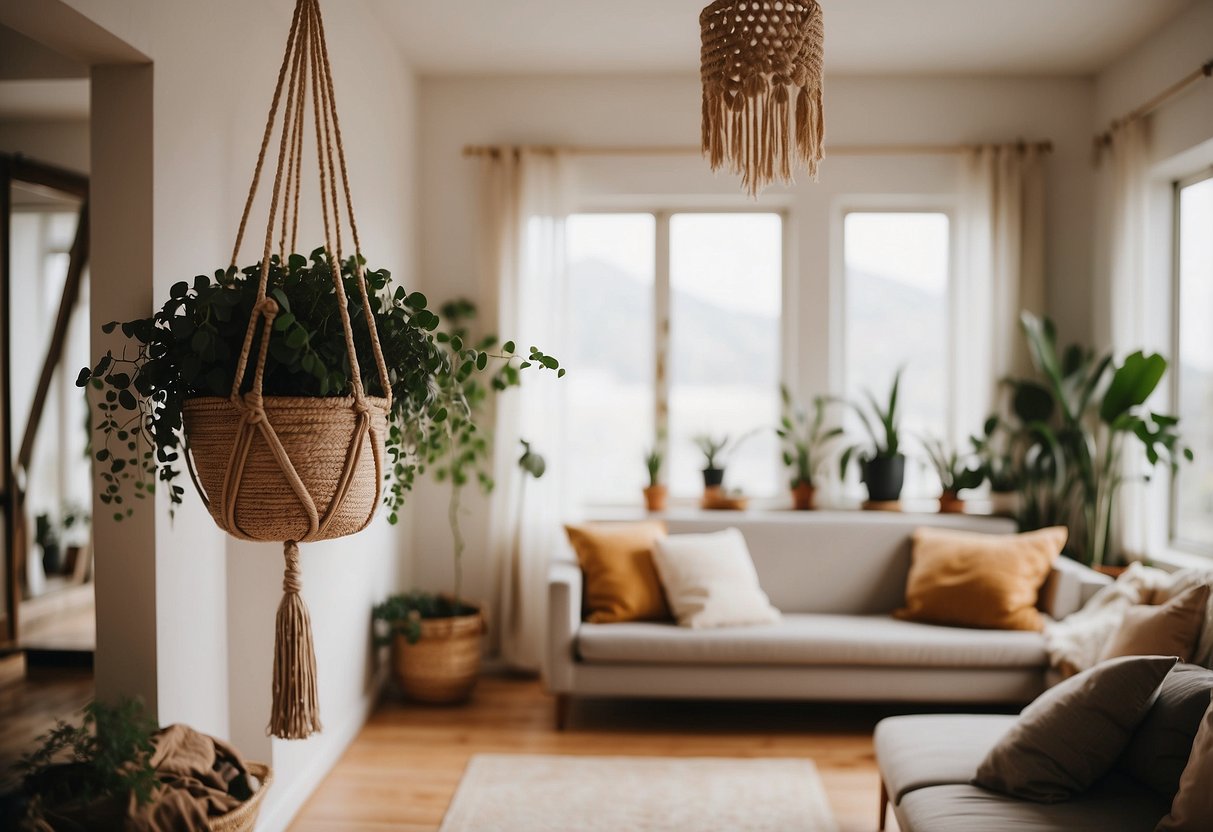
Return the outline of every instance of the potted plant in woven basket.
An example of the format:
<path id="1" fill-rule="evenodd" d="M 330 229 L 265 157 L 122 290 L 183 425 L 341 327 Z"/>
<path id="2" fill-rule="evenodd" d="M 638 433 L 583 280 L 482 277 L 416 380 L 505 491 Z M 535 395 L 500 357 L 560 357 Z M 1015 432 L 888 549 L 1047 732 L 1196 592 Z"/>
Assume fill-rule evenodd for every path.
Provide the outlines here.
<path id="1" fill-rule="evenodd" d="M 921 440 L 931 464 L 940 480 L 942 492 L 939 501 L 941 513 L 963 513 L 966 503 L 960 496 L 960 491 L 978 488 L 985 481 L 984 468 L 966 459 L 946 442 L 938 437 L 923 437 Z"/>
<path id="2" fill-rule="evenodd" d="M 782 413 L 780 423 L 776 430 L 783 446 L 782 457 L 784 464 L 791 473 L 790 486 L 793 499 L 793 505 L 796 510 L 809 510 L 815 507 L 816 486 L 814 480 L 832 444 L 843 432 L 841 427 L 827 428 L 825 424 L 826 398 L 816 396 L 813 401 L 813 413 L 811 419 L 803 408 L 799 406 L 786 386 L 781 386 Z"/>
<path id="3" fill-rule="evenodd" d="M 449 409 L 439 390 L 485 371 L 491 356 L 504 364 L 494 378 L 515 379 L 522 363 L 557 370 L 558 362 L 534 349 L 525 361 L 509 347 L 493 353 L 441 338 L 439 317 L 427 308 L 425 296 L 392 286 L 389 271 L 367 269 L 356 224 L 318 0 L 297 0 L 286 50 L 229 267 L 171 286 L 170 296 L 153 316 L 103 327 L 110 334 L 119 328 L 129 344 L 82 371 L 77 384 L 95 387 L 94 452 L 105 485 L 99 498 L 119 520 L 132 512 L 132 502 L 165 488 L 172 506 L 182 502 L 181 472 L 186 470 L 218 526 L 241 539 L 283 542 L 286 571 L 277 619 L 270 732 L 277 737 L 299 740 L 321 729 L 309 614 L 301 598 L 298 543 L 352 535 L 370 523 L 382 496 L 391 522 L 429 453 L 447 442 Z M 314 103 L 325 242 L 306 256 L 295 253 L 302 157 L 309 89 Z M 281 105 L 283 113 L 278 159 L 260 261 L 246 269 L 235 266 Z M 352 242 L 353 255 L 342 254 L 346 242 Z"/>
<path id="4" fill-rule="evenodd" d="M 16 818 L 0 817 L 0 823 L 13 823 L 15 828 L 42 830 L 124 829 L 137 820 L 142 829 L 148 818 L 155 818 L 159 828 L 197 828 L 206 814 L 206 828 L 215 832 L 252 832 L 263 800 L 273 778 L 268 765 L 243 761 L 225 744 L 216 742 L 213 779 L 184 786 L 178 772 L 182 757 L 169 761 L 160 740 L 164 736 L 138 700 L 128 699 L 111 706 L 96 701 L 86 706 L 80 726 L 61 721 L 38 739 L 38 748 L 22 757 L 15 768 L 21 776 L 21 805 Z M 189 792 L 202 787 L 215 789 L 213 802 Z M 210 738 L 177 726 L 200 740 L 210 742 Z M 172 793 L 180 787 L 188 796 Z M 189 750 L 189 760 L 200 762 Z"/>
<path id="5" fill-rule="evenodd" d="M 489 359 L 498 342 L 494 334 L 480 338 L 469 358 L 466 345 L 472 340 L 469 329 L 477 311 L 471 302 L 462 298 L 444 305 L 441 311 L 447 328 L 435 336 L 452 371 L 434 376 L 432 397 L 445 414 L 438 431 L 421 422 L 401 427 L 407 445 L 417 448 L 421 471 L 450 486 L 447 517 L 452 535 L 453 590 L 449 595 L 418 591 L 391 596 L 373 610 L 375 619 L 386 624 L 387 634 L 378 640 L 391 645 L 394 674 L 406 694 L 416 700 L 439 704 L 462 702 L 472 694 L 479 671 L 481 637 L 488 627 L 482 607 L 463 596 L 463 559 L 465 544 L 461 526 L 463 489 L 475 483 L 486 495 L 495 487 L 489 468 L 493 437 L 477 423 L 491 397 L 521 383 L 521 372 L 536 366 L 564 373 L 555 359 L 533 349 L 526 361 L 511 362 L 516 346 L 510 341 L 501 347 L 506 359 Z M 525 442 L 518 464 L 524 475 L 540 478 L 547 463 Z M 469 359 L 479 372 L 469 372 Z"/>

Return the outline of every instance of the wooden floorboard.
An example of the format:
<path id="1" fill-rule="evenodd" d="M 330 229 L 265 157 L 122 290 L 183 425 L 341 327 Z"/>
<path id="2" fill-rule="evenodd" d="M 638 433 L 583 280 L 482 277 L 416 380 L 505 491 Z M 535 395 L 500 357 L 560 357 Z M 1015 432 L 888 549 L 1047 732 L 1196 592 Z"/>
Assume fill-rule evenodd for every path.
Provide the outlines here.
<path id="1" fill-rule="evenodd" d="M 9 788 L 17 781 L 13 765 L 24 754 L 32 750 L 36 739 L 61 719 L 79 723 L 82 708 L 93 698 L 94 685 L 92 672 L 87 670 L 38 670 L 25 672 L 23 655 L 15 654 L 0 661 L 0 714 L 0 792 Z"/>
<path id="2" fill-rule="evenodd" d="M 296 832 L 378 832 L 436 832 L 471 755 L 481 752 L 592 755 L 763 757 L 806 757 L 817 764 L 842 832 L 873 832 L 877 826 L 879 783 L 871 738 L 873 725 L 886 715 L 915 709 L 847 705 L 731 702 L 575 701 L 569 730 L 555 731 L 552 700 L 535 680 L 486 676 L 469 705 L 450 708 L 426 707 L 405 702 L 390 692 L 341 760 L 306 805 L 291 828 Z"/>

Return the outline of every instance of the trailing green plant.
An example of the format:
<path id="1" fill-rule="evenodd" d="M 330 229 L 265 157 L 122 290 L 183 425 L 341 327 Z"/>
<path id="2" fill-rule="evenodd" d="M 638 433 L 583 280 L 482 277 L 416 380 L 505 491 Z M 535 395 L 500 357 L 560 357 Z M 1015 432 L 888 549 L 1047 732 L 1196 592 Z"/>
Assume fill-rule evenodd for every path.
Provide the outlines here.
<path id="1" fill-rule="evenodd" d="M 839 426 L 827 428 L 825 421 L 827 398 L 819 396 L 812 399 L 812 417 L 808 415 L 804 408 L 797 403 L 786 385 L 781 385 L 782 414 L 776 432 L 782 443 L 782 461 L 791 473 L 790 485 L 793 489 L 800 485 L 811 486 L 833 443 L 845 431 Z"/>
<path id="2" fill-rule="evenodd" d="M 1098 354 L 1075 344 L 1059 351 L 1054 324 L 1026 312 L 1021 315 L 1021 324 L 1039 379 L 1008 379 L 1012 392 L 1011 407 L 1021 427 L 1020 441 L 1026 447 L 1020 458 L 1019 480 L 1023 505 L 1020 523 L 1025 529 L 1061 523 L 1070 527 L 1070 553 L 1087 564 L 1100 565 L 1108 558 L 1116 496 L 1126 481 L 1126 453 L 1140 453 L 1149 467 L 1141 479 L 1149 480 L 1149 471 L 1163 464 L 1173 476 L 1182 458 L 1192 460 L 1192 451 L 1183 444 L 1176 417 L 1152 411 L 1145 406 L 1166 373 L 1168 363 L 1162 355 L 1135 351 L 1118 363 L 1111 353 Z"/>
<path id="3" fill-rule="evenodd" d="M 723 459 L 725 452 L 731 449 L 731 439 L 729 435 L 725 434 L 717 436 L 708 434 L 694 436 L 692 441 L 704 456 L 706 469 L 722 469 L 724 464 Z"/>
<path id="4" fill-rule="evenodd" d="M 185 488 L 179 485 L 183 405 L 192 396 L 228 396 L 257 291 L 261 265 L 233 268 L 172 285 L 168 300 L 150 317 L 103 326 L 106 333 L 118 330 L 132 342 L 118 354 L 108 351 L 93 367 L 82 369 L 76 383 L 95 389 L 95 427 L 104 441 L 93 453 L 105 485 L 99 497 L 118 521 L 132 513 L 131 499 L 145 499 L 159 487 L 167 490 L 171 508 L 181 503 Z M 394 286 L 388 270 L 365 270 L 371 309 L 389 373 L 393 401 L 386 440 L 389 467 L 384 497 L 391 523 L 420 472 L 440 458 L 451 457 L 442 469 L 460 479 L 481 452 L 463 439 L 476 431 L 470 415 L 486 382 L 498 390 L 518 384 L 520 370 L 532 366 L 564 373 L 554 358 L 532 348 L 525 357 L 515 353 L 514 344 L 485 341 L 473 345 L 454 331 L 441 329 L 441 317 L 429 309 L 425 295 Z M 345 396 L 351 391 L 350 367 L 331 265 L 323 247 L 306 256 L 272 257 L 267 292 L 279 305 L 265 365 L 264 394 L 272 396 Z M 353 256 L 341 263 L 341 277 L 358 355 L 369 356 L 372 350 Z M 363 361 L 360 375 L 368 396 L 384 396 L 374 362 Z M 248 391 L 252 378 L 251 366 L 239 388 Z M 254 337 L 253 353 L 259 349 L 261 330 Z"/>
<path id="5" fill-rule="evenodd" d="M 127 698 L 112 706 L 95 701 L 85 706 L 81 723 L 76 725 L 61 720 L 48 732 L 37 738 L 38 748 L 22 757 L 16 767 L 22 778 L 23 790 L 29 800 L 29 811 L 36 818 L 45 809 L 70 805 L 81 806 L 103 799 L 114 799 L 125 805 L 131 798 L 140 806 L 153 801 L 158 781 L 156 772 L 150 761 L 153 750 L 152 736 L 159 728 L 138 700 Z"/>
<path id="6" fill-rule="evenodd" d="M 852 459 L 857 459 L 862 465 L 876 458 L 886 458 L 900 456 L 900 414 L 898 410 L 900 385 L 903 369 L 899 369 L 894 376 L 887 405 L 881 405 L 870 391 L 863 392 L 871 414 L 859 403 L 846 399 L 835 399 L 851 409 L 856 414 L 870 441 L 866 443 L 854 444 L 845 448 L 840 458 L 840 474 L 845 478 Z M 880 430 L 875 429 L 878 423 Z"/>
<path id="7" fill-rule="evenodd" d="M 931 464 L 939 478 L 942 491 L 946 494 L 956 494 L 963 490 L 978 488 L 985 480 L 984 468 L 971 457 L 963 456 L 946 442 L 938 437 L 926 436 L 921 441 Z"/>

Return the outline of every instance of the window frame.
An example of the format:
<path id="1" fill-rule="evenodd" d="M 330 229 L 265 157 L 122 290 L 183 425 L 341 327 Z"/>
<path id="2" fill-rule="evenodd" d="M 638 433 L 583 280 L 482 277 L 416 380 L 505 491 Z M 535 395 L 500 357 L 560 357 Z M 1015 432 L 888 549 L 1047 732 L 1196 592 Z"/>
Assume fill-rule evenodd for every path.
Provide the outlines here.
<path id="1" fill-rule="evenodd" d="M 654 265 L 653 332 L 654 426 L 656 435 L 669 436 L 669 373 L 671 298 L 671 279 L 670 218 L 677 214 L 771 214 L 779 217 L 781 246 L 781 294 L 779 367 L 776 374 L 780 384 L 787 385 L 795 372 L 794 362 L 796 331 L 794 271 L 789 231 L 792 222 L 791 209 L 784 206 L 764 206 L 717 203 L 702 205 L 686 205 L 664 201 L 655 205 L 628 201 L 574 207 L 569 215 L 593 215 L 646 214 L 654 217 Z M 585 508 L 609 509 L 636 506 L 636 499 L 623 503 L 590 503 Z M 671 505 L 684 507 L 698 504 L 696 498 L 671 495 L 669 499 Z M 667 484 L 663 468 L 663 484 Z"/>
<path id="2" fill-rule="evenodd" d="M 1185 188 L 1213 179 L 1213 165 L 1173 181 L 1171 199 L 1172 232 L 1171 247 L 1171 306 L 1169 319 L 1172 366 L 1168 388 L 1170 398 L 1178 414 L 1181 389 L 1180 356 L 1181 260 L 1181 193 Z M 1187 554 L 1213 558 L 1213 545 L 1185 539 L 1179 535 L 1179 511 L 1177 479 L 1170 477 L 1167 500 L 1167 544 L 1169 549 Z"/>
<path id="3" fill-rule="evenodd" d="M 849 198 L 840 203 L 835 213 L 836 221 L 831 243 L 835 256 L 833 293 L 831 352 L 831 387 L 845 397 L 849 382 L 847 349 L 848 331 L 847 311 L 848 289 L 846 274 L 846 219 L 851 214 L 943 214 L 948 220 L 948 253 L 946 307 L 947 332 L 946 337 L 946 358 L 945 423 L 941 433 L 951 441 L 958 441 L 958 402 L 961 392 L 957 384 L 958 319 L 961 315 L 958 262 L 960 253 L 959 208 L 956 197 L 949 194 L 932 195 L 891 195 L 880 197 Z"/>

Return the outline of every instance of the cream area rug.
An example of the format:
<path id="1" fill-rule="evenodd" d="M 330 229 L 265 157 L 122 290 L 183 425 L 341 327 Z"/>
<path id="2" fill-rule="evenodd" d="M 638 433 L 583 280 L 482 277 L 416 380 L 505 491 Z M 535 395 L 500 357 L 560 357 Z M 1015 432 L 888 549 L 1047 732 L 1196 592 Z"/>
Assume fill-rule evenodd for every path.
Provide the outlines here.
<path id="1" fill-rule="evenodd" d="M 812 761 L 792 759 L 739 759 L 478 754 L 471 759 L 439 832 L 745 832 L 836 832 L 837 828 L 822 784 Z"/>

